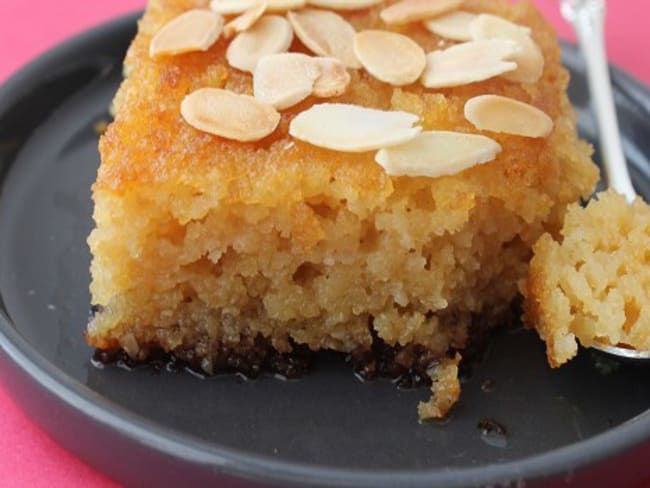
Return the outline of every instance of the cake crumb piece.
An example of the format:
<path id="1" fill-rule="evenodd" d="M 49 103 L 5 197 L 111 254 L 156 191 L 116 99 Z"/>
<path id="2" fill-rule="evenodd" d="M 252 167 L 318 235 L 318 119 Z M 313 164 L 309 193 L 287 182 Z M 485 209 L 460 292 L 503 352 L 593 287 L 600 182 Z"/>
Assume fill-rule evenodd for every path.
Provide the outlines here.
<path id="1" fill-rule="evenodd" d="M 540 336 L 546 343 L 548 360 L 551 366 L 558 367 L 574 357 L 578 350 L 578 340 L 585 348 L 597 344 L 628 346 L 640 350 L 650 350 L 650 207 L 638 198 L 629 206 L 624 197 L 611 190 L 600 194 L 584 208 L 575 203 L 568 208 L 560 239 L 556 240 L 548 233 L 543 235 L 535 245 L 528 278 L 522 290 L 525 297 L 524 308 L 524 320 L 530 326 L 536 328 Z"/>
<path id="2" fill-rule="evenodd" d="M 110 122 L 109 121 L 104 119 L 100 119 L 93 124 L 93 130 L 95 134 L 99 136 L 103 135 L 106 131 Z"/>
<path id="3" fill-rule="evenodd" d="M 432 381 L 431 392 L 432 390 L 432 398 L 427 402 L 421 402 L 418 406 L 418 413 L 421 420 L 444 418 L 459 399 L 461 388 L 458 376 L 458 366 L 462 358 L 457 352 L 454 358 L 445 358 L 437 365 L 433 367 L 429 374 Z"/>

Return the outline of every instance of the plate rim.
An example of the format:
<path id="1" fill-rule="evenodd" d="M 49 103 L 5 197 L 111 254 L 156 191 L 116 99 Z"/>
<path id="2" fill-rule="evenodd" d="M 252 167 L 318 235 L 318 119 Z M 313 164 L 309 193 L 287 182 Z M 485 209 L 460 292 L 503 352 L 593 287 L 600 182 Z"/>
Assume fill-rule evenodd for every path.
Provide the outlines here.
<path id="1" fill-rule="evenodd" d="M 387 470 L 383 471 L 329 467 L 299 462 L 282 461 L 269 457 L 211 443 L 166 427 L 139 414 L 132 412 L 95 392 L 60 369 L 57 365 L 43 357 L 26 339 L 21 336 L 4 310 L 0 306 L 0 352 L 35 385 L 53 396 L 68 408 L 122 436 L 125 440 L 193 465 L 206 465 L 216 468 L 225 475 L 268 483 L 308 484 L 314 486 L 366 486 L 387 487 L 402 483 L 417 487 L 429 487 L 433 485 L 458 486 L 479 482 L 485 484 L 522 479 L 536 479 L 574 471 L 615 456 L 650 439 L 650 409 L 617 426 L 584 440 L 518 460 L 466 468 L 456 467 L 419 470 Z M 0 85 L 0 120 L 8 113 L 19 94 L 38 84 L 33 75 L 54 64 L 79 47 L 133 26 L 142 14 L 138 11 L 98 25 L 72 37 L 43 53 L 23 67 Z M 616 67 L 611 67 L 615 77 L 636 86 L 650 97 L 650 90 L 642 84 Z M 34 423 L 45 428 L 42 419 L 29 417 Z M 26 411 L 25 402 L 19 401 L 21 410 Z M 14 399 L 18 398 L 9 388 L 9 392 Z M 56 442 L 66 448 L 57 438 Z"/>

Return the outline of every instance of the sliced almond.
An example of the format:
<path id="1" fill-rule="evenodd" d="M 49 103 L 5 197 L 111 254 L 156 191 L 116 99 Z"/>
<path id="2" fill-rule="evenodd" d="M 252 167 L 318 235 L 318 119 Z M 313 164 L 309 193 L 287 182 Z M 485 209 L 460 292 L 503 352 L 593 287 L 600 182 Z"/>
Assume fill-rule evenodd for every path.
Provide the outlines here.
<path id="1" fill-rule="evenodd" d="M 548 136 L 553 129 L 554 124 L 552 119 L 545 113 L 536 107 L 514 99 L 495 95 L 481 95 L 468 100 L 464 108 L 465 117 L 478 129 L 511 134 L 535 138 Z"/>
<path id="2" fill-rule="evenodd" d="M 216 12 L 223 15 L 238 15 L 253 7 L 257 4 L 258 0 L 212 0 L 210 4 L 211 9 Z"/>
<path id="3" fill-rule="evenodd" d="M 464 0 L 402 0 L 382 10 L 380 14 L 381 19 L 387 24 L 401 24 L 430 19 L 452 11 L 458 9 L 462 4 Z"/>
<path id="4" fill-rule="evenodd" d="M 154 58 L 165 55 L 175 55 L 195 51 L 206 51 L 218 40 L 224 27 L 222 17 L 218 14 L 209 10 L 195 9 L 186 12 L 175 18 L 161 28 L 151 40 L 149 52 L 151 57 Z"/>
<path id="5" fill-rule="evenodd" d="M 268 5 L 268 0 L 258 0 L 255 4 L 240 15 L 226 24 L 223 31 L 226 38 L 229 38 L 239 32 L 244 32 L 250 28 L 259 20 L 266 10 Z"/>
<path id="6" fill-rule="evenodd" d="M 312 57 L 298 53 L 282 53 L 263 57 L 258 63 L 254 73 L 253 86 L 255 98 L 280 110 L 288 108 L 307 98 L 312 92 L 316 79 L 322 74 L 318 65 Z"/>
<path id="7" fill-rule="evenodd" d="M 377 153 L 375 159 L 386 171 L 389 175 L 418 177 L 416 176 L 436 177 L 455 174 L 471 167 L 492 161 L 502 149 L 497 142 L 487 137 L 479 135 L 444 131 L 428 131 L 420 134 L 412 140 L 400 145 L 382 149 Z"/>
<path id="8" fill-rule="evenodd" d="M 512 81 L 523 83 L 535 83 L 542 77 L 544 66 L 544 57 L 540 48 L 530 36 L 531 30 L 527 27 L 516 24 L 497 16 L 489 14 L 480 14 L 470 25 L 470 31 L 474 40 L 488 39 L 509 39 L 518 43 L 521 51 L 512 59 L 517 63 L 518 69 L 503 76 Z"/>
<path id="9" fill-rule="evenodd" d="M 431 32 L 441 37 L 456 41 L 468 41 L 472 40 L 472 35 L 470 29 L 470 25 L 477 17 L 477 15 L 466 11 L 454 11 L 427 21 L 425 23 L 425 27 Z"/>
<path id="10" fill-rule="evenodd" d="M 351 80 L 351 76 L 341 61 L 334 58 L 317 57 L 313 59 L 317 62 L 321 73 L 314 83 L 312 94 L 317 97 L 324 98 L 336 97 L 342 95 L 346 90 Z"/>
<path id="11" fill-rule="evenodd" d="M 306 4 L 306 0 L 269 0 L 268 3 L 267 11 L 282 12 L 297 9 L 303 8 Z"/>
<path id="12" fill-rule="evenodd" d="M 427 65 L 422 77 L 422 84 L 428 88 L 437 88 L 458 86 L 481 81 L 515 70 L 518 66 L 511 60 L 518 51 L 518 43 L 505 39 L 493 39 L 491 40 L 473 41 L 455 45 L 447 49 L 432 52 L 427 55 Z"/>
<path id="13" fill-rule="evenodd" d="M 355 34 L 355 28 L 339 15 L 329 11 L 310 9 L 305 9 L 297 12 L 291 12 L 287 14 L 297 36 L 306 47 L 319 56 L 332 57 L 339 59 L 348 68 L 360 68 L 361 66 L 353 51 L 353 41 Z"/>
<path id="14" fill-rule="evenodd" d="M 210 5 L 211 9 L 224 15 L 238 15 L 255 6 L 258 0 L 212 0 Z M 267 11 L 277 12 L 281 12 L 304 7 L 306 3 L 306 0 L 268 0 Z"/>
<path id="15" fill-rule="evenodd" d="M 530 36 L 532 32 L 530 28 L 510 21 L 502 17 L 490 14 L 478 14 L 470 26 L 470 31 L 474 39 L 479 38 L 499 38 L 503 37 L 510 38 L 514 37 L 518 34 L 524 34 Z"/>
<path id="16" fill-rule="evenodd" d="M 273 132 L 279 123 L 280 115 L 272 106 L 263 103 L 252 97 L 217 88 L 202 88 L 185 97 L 181 105 L 181 114 L 187 123 L 198 130 L 229 139 L 245 142 L 260 140 Z"/>
<path id="17" fill-rule="evenodd" d="M 354 41 L 354 51 L 358 59 L 366 70 L 377 79 L 395 86 L 401 86 L 410 84 L 416 81 L 422 74 L 426 65 L 426 56 L 424 50 L 415 42 L 407 36 L 391 32 L 378 30 L 367 30 L 356 34 Z"/>
<path id="18" fill-rule="evenodd" d="M 364 9 L 381 3 L 384 0 L 307 0 L 307 3 L 316 7 L 327 8 L 337 10 L 355 10 Z"/>
<path id="19" fill-rule="evenodd" d="M 272 54 L 286 52 L 289 48 L 293 39 L 293 31 L 290 24 L 283 16 L 269 15 L 263 17 L 248 30 L 237 35 L 230 44 L 226 53 L 226 58 L 231 66 L 243 71 L 253 72 L 259 60 L 263 57 Z"/>
<path id="20" fill-rule="evenodd" d="M 385 111 L 367 108 L 355 105 L 327 103 L 313 106 L 295 117 L 291 123 L 289 132 L 295 138 L 323 148 L 346 152 L 363 152 L 400 144 L 412 139 L 421 131 L 421 127 L 412 127 L 420 119 L 417 115 L 396 111 Z"/>

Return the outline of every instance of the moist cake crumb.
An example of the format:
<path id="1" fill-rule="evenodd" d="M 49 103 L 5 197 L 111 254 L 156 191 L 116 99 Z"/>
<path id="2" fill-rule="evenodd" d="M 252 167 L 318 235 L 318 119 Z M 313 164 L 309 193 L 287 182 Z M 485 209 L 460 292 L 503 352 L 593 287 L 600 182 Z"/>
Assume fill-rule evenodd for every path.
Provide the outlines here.
<path id="1" fill-rule="evenodd" d="M 639 197 L 630 206 L 622 195 L 610 190 L 599 194 L 583 208 L 578 204 L 571 205 L 567 211 L 564 224 L 556 240 L 551 234 L 544 234 L 535 245 L 528 279 L 522 290 L 525 296 L 525 320 L 531 327 L 535 327 L 546 344 L 548 361 L 556 368 L 577 355 L 579 341 L 585 347 L 599 344 L 628 346 L 640 350 L 650 350 L 650 208 Z"/>

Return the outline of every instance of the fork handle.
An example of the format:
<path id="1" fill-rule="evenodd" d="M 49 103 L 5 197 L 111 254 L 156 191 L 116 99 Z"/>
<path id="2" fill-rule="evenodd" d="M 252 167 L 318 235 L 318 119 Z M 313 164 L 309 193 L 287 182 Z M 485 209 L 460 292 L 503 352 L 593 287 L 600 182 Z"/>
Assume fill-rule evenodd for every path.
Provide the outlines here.
<path id="1" fill-rule="evenodd" d="M 604 0 L 565 0 L 562 4 L 562 12 L 573 24 L 582 51 L 586 61 L 586 65 L 588 81 L 599 132 L 603 162 L 609 186 L 624 196 L 630 202 L 636 198 L 636 193 L 633 187 L 625 159 L 615 107 L 606 55 L 604 30 L 605 4 Z"/>

